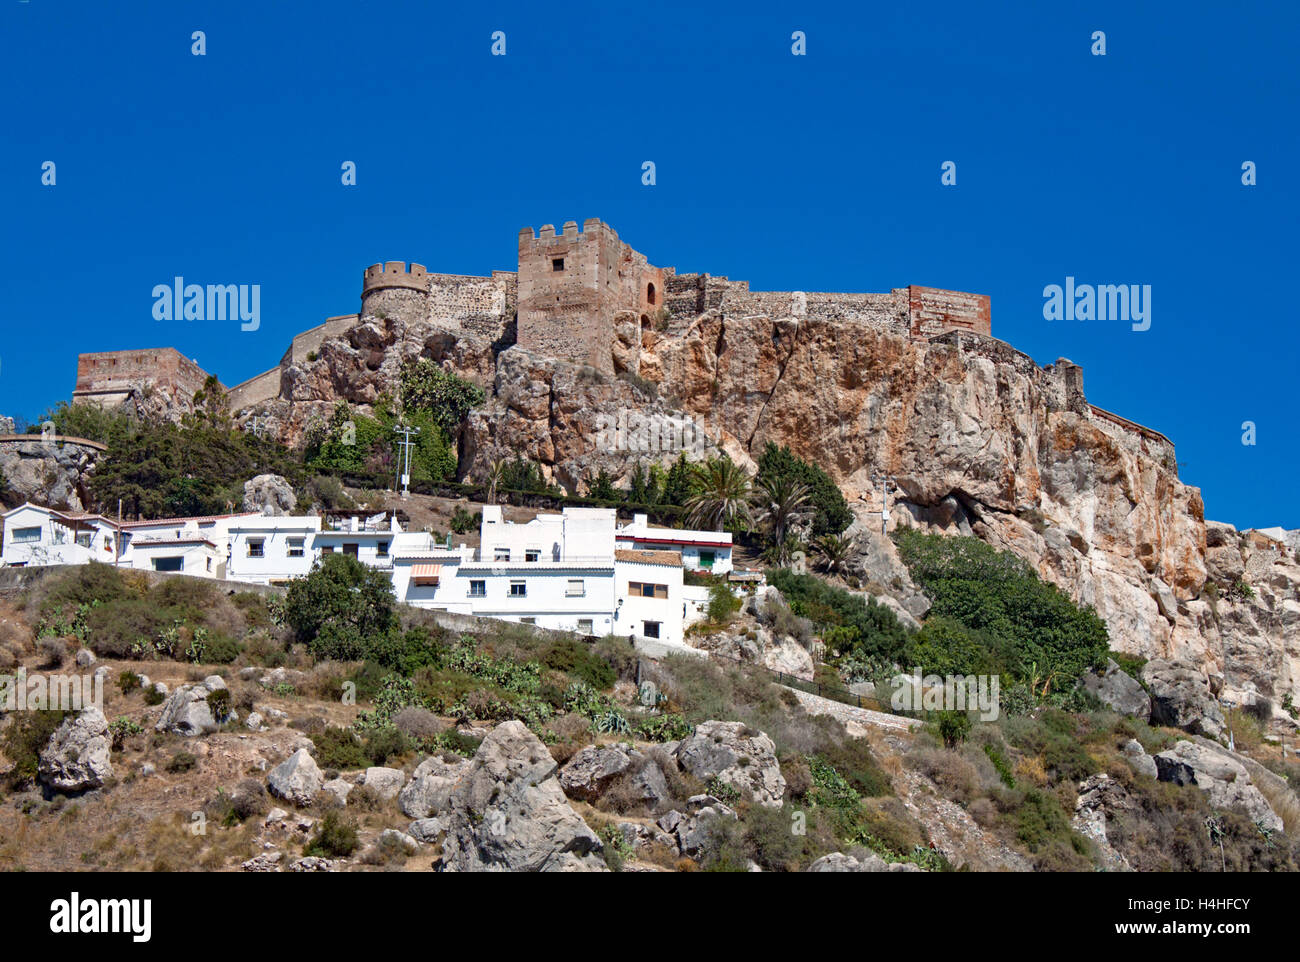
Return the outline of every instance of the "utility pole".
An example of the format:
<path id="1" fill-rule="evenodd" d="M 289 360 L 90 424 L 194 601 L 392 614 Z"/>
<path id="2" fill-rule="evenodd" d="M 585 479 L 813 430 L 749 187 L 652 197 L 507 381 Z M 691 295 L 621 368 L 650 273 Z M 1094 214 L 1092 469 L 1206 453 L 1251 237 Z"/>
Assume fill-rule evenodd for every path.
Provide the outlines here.
<path id="1" fill-rule="evenodd" d="M 881 474 L 872 476 L 871 480 L 881 486 L 881 507 L 882 537 L 886 536 L 889 515 L 888 504 L 888 490 L 897 486 L 894 477 Z"/>
<path id="2" fill-rule="evenodd" d="M 405 462 L 401 477 L 402 497 L 405 498 L 409 497 L 410 464 L 411 449 L 413 445 L 410 435 L 419 433 L 420 429 L 416 427 L 404 425 L 399 425 L 394 428 L 395 432 L 403 435 L 403 440 L 398 443 L 404 448 Z"/>

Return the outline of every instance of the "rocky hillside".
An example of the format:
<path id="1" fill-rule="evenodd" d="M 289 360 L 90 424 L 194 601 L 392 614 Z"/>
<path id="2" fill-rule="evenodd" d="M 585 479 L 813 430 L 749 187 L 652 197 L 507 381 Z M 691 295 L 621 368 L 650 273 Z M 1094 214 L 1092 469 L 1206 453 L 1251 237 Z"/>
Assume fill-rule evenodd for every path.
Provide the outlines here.
<path id="1" fill-rule="evenodd" d="M 666 320 L 644 332 L 631 314 L 622 321 L 613 355 L 617 377 L 438 327 L 369 316 L 298 365 L 286 361 L 280 398 L 240 417 L 262 414 L 286 442 L 296 442 L 312 418 L 327 417 L 338 398 L 363 406 L 396 389 L 402 358 L 426 355 L 486 388 L 487 404 L 472 412 L 461 439 L 461 475 L 477 479 L 495 459 L 519 455 L 540 464 L 547 479 L 577 493 L 602 469 L 625 480 L 637 461 L 674 459 L 683 430 L 699 431 L 695 457 L 715 445 L 745 464 L 770 440 L 829 471 L 864 521 L 881 508 L 869 477 L 888 473 L 899 485 L 890 505 L 895 523 L 917 524 L 936 531 L 970 533 L 1028 559 L 1039 572 L 1103 615 L 1118 651 L 1194 663 L 1215 691 L 1240 702 L 1258 694 L 1279 704 L 1300 694 L 1296 639 L 1300 637 L 1300 567 L 1293 547 L 1206 521 L 1200 491 L 1179 481 L 1172 445 L 1165 438 L 1088 405 L 1079 369 L 1065 360 L 1045 369 L 1001 341 L 966 333 L 920 341 L 886 328 L 814 318 L 731 317 L 714 312 Z"/>
<path id="2" fill-rule="evenodd" d="M 831 701 L 776 684 L 763 673 L 695 653 L 650 660 L 619 638 L 596 642 L 484 619 L 469 633 L 445 631 L 428 612 L 397 609 L 391 632 L 355 661 L 336 661 L 285 626 L 295 602 L 274 592 L 228 596 L 204 579 L 150 577 L 95 566 L 34 574 L 0 595 L 0 671 L 102 678 L 103 705 L 65 712 L 0 705 L 0 870 L 407 871 L 855 871 L 1038 870 L 1195 871 L 1296 869 L 1300 806 L 1287 781 L 1300 771 L 1275 747 L 1240 726 L 1236 752 L 1193 732 L 1214 730 L 1213 706 L 1197 703 L 1176 670 L 1153 661 L 1144 674 L 1152 696 L 1116 668 L 1095 680 L 1096 693 L 1112 709 L 1073 714 L 1052 708 L 980 722 L 961 732 Z M 791 615 L 771 589 L 732 624 L 736 633 L 772 629 Z M 1145 721 L 1158 702 L 1177 709 L 1183 730 Z"/>

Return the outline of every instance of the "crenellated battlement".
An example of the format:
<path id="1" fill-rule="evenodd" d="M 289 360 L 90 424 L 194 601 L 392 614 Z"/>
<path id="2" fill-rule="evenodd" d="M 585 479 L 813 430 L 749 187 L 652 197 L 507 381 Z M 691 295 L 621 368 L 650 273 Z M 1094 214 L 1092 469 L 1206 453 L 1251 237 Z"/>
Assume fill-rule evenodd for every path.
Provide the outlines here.
<path id="1" fill-rule="evenodd" d="M 399 288 L 426 292 L 429 288 L 429 275 L 424 265 L 412 263 L 408 271 L 405 261 L 391 261 L 380 264 L 375 264 L 366 269 L 363 276 L 363 295 L 375 290 Z"/>

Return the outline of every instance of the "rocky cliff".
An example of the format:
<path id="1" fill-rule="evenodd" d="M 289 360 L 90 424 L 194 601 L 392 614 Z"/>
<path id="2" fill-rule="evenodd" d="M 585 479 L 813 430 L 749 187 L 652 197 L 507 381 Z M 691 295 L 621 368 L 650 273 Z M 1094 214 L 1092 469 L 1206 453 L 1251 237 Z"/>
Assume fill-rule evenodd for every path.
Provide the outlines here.
<path id="1" fill-rule="evenodd" d="M 830 471 L 862 518 L 881 508 L 871 475 L 886 474 L 897 482 L 889 504 L 895 521 L 977 536 L 1029 559 L 1044 576 L 1096 608 L 1110 628 L 1114 648 L 1146 657 L 1189 660 L 1201 667 L 1212 687 L 1239 701 L 1255 692 L 1279 702 L 1300 683 L 1300 564 L 1286 543 L 1205 521 L 1200 491 L 1179 481 L 1172 442 L 1087 403 L 1080 368 L 1064 360 L 1044 368 L 1000 340 L 961 331 L 922 340 L 883 325 L 808 317 L 728 316 L 715 310 L 643 330 L 633 317 L 621 318 L 613 351 L 614 375 L 424 324 L 363 316 L 352 329 L 323 343 L 314 360 L 285 366 L 281 396 L 261 409 L 286 441 L 296 441 L 312 417 L 326 416 L 337 398 L 364 405 L 395 389 L 402 358 L 426 355 L 485 387 L 489 401 L 471 414 L 461 443 L 461 474 L 477 478 L 495 458 L 518 455 L 537 461 L 548 478 L 575 492 L 602 468 L 625 478 L 638 460 L 672 461 L 684 442 L 696 457 L 715 446 L 748 463 L 770 440 Z"/>

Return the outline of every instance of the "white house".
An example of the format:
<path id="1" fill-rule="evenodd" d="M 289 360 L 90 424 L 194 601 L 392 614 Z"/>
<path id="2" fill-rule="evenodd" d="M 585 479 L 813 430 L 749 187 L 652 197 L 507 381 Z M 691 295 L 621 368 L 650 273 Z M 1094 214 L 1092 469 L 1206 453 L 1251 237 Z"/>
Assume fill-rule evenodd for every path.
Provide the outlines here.
<path id="1" fill-rule="evenodd" d="M 685 603 L 683 596 L 683 577 L 682 556 L 676 552 L 636 549 L 616 549 L 615 557 L 616 606 L 613 634 L 651 638 L 667 644 L 684 644 Z"/>
<path id="2" fill-rule="evenodd" d="M 724 575 L 732 570 L 732 535 L 728 532 L 668 528 L 649 526 L 647 514 L 635 514 L 632 522 L 618 529 L 616 535 L 616 545 L 621 548 L 636 548 L 654 551 L 675 551 L 681 555 L 681 563 L 686 569 L 707 571 Z"/>
<path id="3" fill-rule="evenodd" d="M 3 546 L 0 550 L 0 563 L 9 566 L 80 564 L 95 560 L 113 563 L 116 559 L 118 541 L 116 524 L 100 515 L 67 513 L 27 503 L 2 514 L 4 524 Z"/>
<path id="4" fill-rule="evenodd" d="M 226 568 L 226 579 L 264 584 L 280 583 L 306 575 L 317 557 L 314 542 L 323 522 L 319 516 L 268 516 L 254 515 L 233 520 L 229 524 L 229 552 Z"/>

